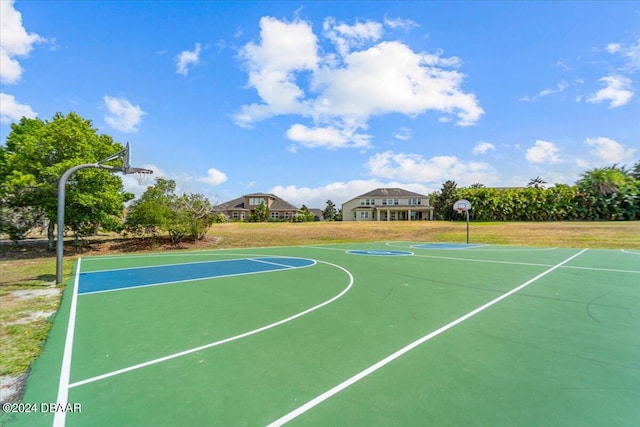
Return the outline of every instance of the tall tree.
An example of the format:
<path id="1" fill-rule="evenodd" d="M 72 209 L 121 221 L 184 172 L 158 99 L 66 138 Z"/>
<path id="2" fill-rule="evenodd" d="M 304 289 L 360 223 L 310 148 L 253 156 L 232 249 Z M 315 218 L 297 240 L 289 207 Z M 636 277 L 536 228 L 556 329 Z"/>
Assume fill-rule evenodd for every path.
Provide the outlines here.
<path id="1" fill-rule="evenodd" d="M 440 191 L 436 197 L 436 203 L 434 206 L 434 211 L 438 219 L 450 220 L 454 218 L 453 205 L 457 199 L 457 185 L 453 180 L 448 180 L 443 185 Z"/>
<path id="2" fill-rule="evenodd" d="M 30 209 L 36 215 L 42 215 L 48 224 L 49 249 L 54 249 L 54 230 L 57 213 L 57 183 L 62 174 L 73 166 L 97 162 L 123 149 L 122 145 L 114 141 L 110 136 L 98 133 L 91 122 L 72 112 L 67 115 L 56 113 L 51 121 L 24 117 L 17 123 L 12 124 L 5 146 L 0 146 L 0 198 L 11 210 Z M 119 222 L 123 209 L 123 203 L 132 195 L 124 193 L 121 178 L 104 170 L 88 169 L 77 171 L 67 184 L 65 224 L 79 236 L 100 224 L 114 225 Z M 3 215 L 3 224 L 11 220 Z"/>
<path id="3" fill-rule="evenodd" d="M 330 200 L 327 200 L 325 210 L 324 208 L 323 215 L 323 219 L 331 221 L 335 220 L 338 214 L 335 204 Z"/>

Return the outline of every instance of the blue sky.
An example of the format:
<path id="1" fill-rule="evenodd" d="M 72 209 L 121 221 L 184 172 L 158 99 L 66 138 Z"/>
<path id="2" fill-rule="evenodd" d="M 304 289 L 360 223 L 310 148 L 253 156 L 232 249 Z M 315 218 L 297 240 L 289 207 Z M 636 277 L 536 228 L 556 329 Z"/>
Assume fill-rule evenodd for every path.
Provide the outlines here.
<path id="1" fill-rule="evenodd" d="M 3 144 L 13 123 L 23 116 L 51 119 L 56 112 L 76 112 L 121 143 L 131 142 L 133 165 L 150 168 L 159 176 L 176 180 L 180 191 L 205 194 L 213 202 L 223 202 L 247 193 L 271 192 L 294 204 L 323 208 L 328 198 L 338 204 L 378 187 L 400 187 L 425 194 L 441 188 L 443 182 L 454 179 L 460 187 L 482 182 L 487 186 L 523 186 L 538 175 L 549 183 L 573 184 L 586 169 L 617 163 L 630 166 L 640 159 L 640 2 L 578 2 L 262 1 L 0 1 L 2 26 L 0 41 L 0 140 Z M 126 188 L 140 195 L 145 186 L 126 176 Z"/>

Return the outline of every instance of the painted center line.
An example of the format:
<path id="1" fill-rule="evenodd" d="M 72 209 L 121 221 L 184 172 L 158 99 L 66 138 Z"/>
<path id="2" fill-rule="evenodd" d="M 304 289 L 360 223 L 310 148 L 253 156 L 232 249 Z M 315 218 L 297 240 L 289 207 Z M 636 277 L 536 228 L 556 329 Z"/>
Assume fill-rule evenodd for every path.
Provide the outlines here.
<path id="1" fill-rule="evenodd" d="M 371 374 L 420 345 L 424 343 L 483 311 L 519 291 L 567 263 L 587 251 L 587 248 L 583 250 L 548 269 L 526 282 L 455 320 L 428 334 L 383 359 L 343 382 L 337 385 L 301 406 L 269 424 L 267 427 L 274 427 L 281 426 L 289 422 L 345 389 Z"/>

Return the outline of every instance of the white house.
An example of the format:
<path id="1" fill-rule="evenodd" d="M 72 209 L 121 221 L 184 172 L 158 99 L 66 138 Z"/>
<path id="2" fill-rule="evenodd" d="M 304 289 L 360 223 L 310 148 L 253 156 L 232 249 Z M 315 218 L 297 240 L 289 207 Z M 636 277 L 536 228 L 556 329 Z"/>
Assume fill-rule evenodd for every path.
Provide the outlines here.
<path id="1" fill-rule="evenodd" d="M 343 221 L 394 221 L 433 220 L 433 207 L 430 206 L 428 196 L 398 188 L 379 188 L 347 201 L 342 205 Z"/>

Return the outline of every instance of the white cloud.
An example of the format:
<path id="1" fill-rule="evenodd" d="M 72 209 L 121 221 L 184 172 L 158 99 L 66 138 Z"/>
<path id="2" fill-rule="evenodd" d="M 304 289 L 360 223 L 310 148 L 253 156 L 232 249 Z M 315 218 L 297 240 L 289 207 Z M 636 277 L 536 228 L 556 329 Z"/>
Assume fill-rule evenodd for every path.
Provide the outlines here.
<path id="1" fill-rule="evenodd" d="M 474 124 L 484 113 L 473 94 L 464 93 L 460 89 L 464 76 L 454 70 L 447 70 L 439 66 L 442 61 L 449 62 L 436 55 L 415 52 L 401 42 L 382 42 L 366 50 L 354 52 L 345 57 L 344 66 L 339 68 L 323 67 L 313 75 L 312 88 L 321 94 L 314 104 L 315 111 L 320 115 L 344 117 L 356 117 L 365 122 L 372 115 L 399 113 L 414 117 L 429 110 L 436 110 L 446 115 L 457 114 L 458 125 L 465 126 Z"/>
<path id="2" fill-rule="evenodd" d="M 587 99 L 587 102 L 594 103 L 609 101 L 609 108 L 619 107 L 627 104 L 634 94 L 632 90 L 631 79 L 618 75 L 616 76 L 607 76 L 600 79 L 599 81 L 604 83 L 605 87 Z"/>
<path id="3" fill-rule="evenodd" d="M 585 142 L 586 145 L 592 149 L 589 151 L 599 163 L 618 163 L 628 160 L 632 160 L 637 150 L 633 148 L 628 148 L 624 145 L 612 139 L 604 137 L 600 137 L 596 138 L 587 138 Z"/>
<path id="4" fill-rule="evenodd" d="M 552 94 L 563 92 L 568 86 L 569 85 L 565 82 L 561 82 L 556 85 L 556 88 L 549 88 L 542 90 L 539 94 L 539 96 L 543 97 L 544 96 L 548 96 Z"/>
<path id="5" fill-rule="evenodd" d="M 221 184 L 227 181 L 227 175 L 221 171 L 214 168 L 210 168 L 207 172 L 207 176 L 203 177 L 197 178 L 197 181 L 205 183 L 209 185 L 214 186 Z"/>
<path id="6" fill-rule="evenodd" d="M 196 42 L 194 51 L 184 51 L 175 57 L 177 65 L 177 73 L 186 76 L 188 73 L 190 65 L 198 64 L 201 50 L 201 44 Z"/>
<path id="7" fill-rule="evenodd" d="M 488 142 L 483 141 L 479 141 L 476 145 L 473 150 L 473 155 L 485 154 L 489 151 L 492 150 L 496 150 L 496 147 L 492 144 Z"/>
<path id="8" fill-rule="evenodd" d="M 412 28 L 419 27 L 419 24 L 412 20 L 408 19 L 396 18 L 390 19 L 385 16 L 384 20 L 384 24 L 389 27 L 393 29 L 399 28 L 409 30 Z"/>
<path id="9" fill-rule="evenodd" d="M 285 134 L 291 140 L 309 148 L 318 147 L 323 147 L 331 149 L 350 147 L 368 147 L 370 144 L 370 135 L 351 132 L 347 129 L 338 129 L 332 126 L 309 128 L 301 124 L 293 124 Z"/>
<path id="10" fill-rule="evenodd" d="M 518 100 L 524 102 L 531 102 L 536 100 L 541 97 L 545 97 L 554 94 L 562 92 L 570 86 L 564 81 L 557 84 L 555 88 L 547 88 L 542 90 L 535 96 L 524 96 L 519 98 Z"/>
<path id="11" fill-rule="evenodd" d="M 640 70 L 640 39 L 639 37 L 635 44 L 631 44 L 628 46 L 624 46 L 618 43 L 611 43 L 607 45 L 606 49 L 609 53 L 614 54 L 618 54 L 622 56 L 625 63 L 623 69 L 630 71 L 635 71 Z"/>
<path id="12" fill-rule="evenodd" d="M 32 110 L 32 108 L 28 105 L 17 102 L 14 96 L 3 93 L 0 93 L 0 122 L 5 123 L 18 122 L 22 117 L 35 118 L 38 114 Z"/>
<path id="13" fill-rule="evenodd" d="M 465 76 L 452 68 L 458 67 L 462 61 L 455 57 L 444 58 L 441 52 L 432 53 L 416 52 L 398 41 L 378 41 L 382 35 L 382 24 L 369 21 L 352 25 L 338 24 L 330 18 L 325 21 L 325 35 L 335 46 L 340 56 L 327 52 L 323 58 L 319 56 L 318 40 L 309 23 L 299 20 L 290 23 L 264 16 L 260 21 L 261 35 L 259 44 L 251 42 L 243 47 L 240 54 L 249 74 L 248 86 L 256 89 L 262 102 L 243 105 L 234 116 L 237 125 L 247 127 L 276 115 L 287 114 L 298 115 L 313 120 L 313 126 L 301 125 L 308 130 L 319 130 L 313 134 L 313 147 L 336 147 L 336 134 L 362 136 L 358 129 L 366 129 L 370 116 L 398 113 L 414 117 L 431 110 L 439 111 L 448 122 L 453 116 L 459 126 L 474 125 L 484 113 L 474 94 L 465 92 L 461 88 Z M 324 134 L 328 139 L 321 142 L 316 138 Z M 361 146 L 357 144 L 344 144 L 340 147 Z M 300 135 L 290 130 L 289 136 Z M 332 128 L 335 132 L 319 132 Z"/>
<path id="14" fill-rule="evenodd" d="M 404 127 L 400 127 L 400 128 L 396 130 L 393 134 L 394 138 L 404 141 L 411 139 L 412 133 L 411 129 Z"/>
<path id="15" fill-rule="evenodd" d="M 368 21 L 365 23 L 357 23 L 354 25 L 350 25 L 343 23 L 337 24 L 334 18 L 326 18 L 323 27 L 325 35 L 335 46 L 341 56 L 345 56 L 355 47 L 363 47 L 367 42 L 379 40 L 382 35 L 383 29 L 382 24 L 376 22 Z"/>
<path id="16" fill-rule="evenodd" d="M 462 185 L 468 185 L 479 182 L 486 185 L 498 182 L 494 170 L 489 164 L 482 162 L 464 162 L 454 156 L 436 156 L 426 160 L 422 155 L 415 154 L 395 153 L 388 151 L 371 156 L 366 164 L 370 175 L 377 177 L 396 180 L 439 184 L 447 180 L 453 180 Z"/>
<path id="17" fill-rule="evenodd" d="M 309 109 L 299 100 L 305 95 L 295 81 L 295 72 L 315 69 L 318 61 L 317 50 L 317 39 L 308 23 L 300 20 L 289 23 L 269 17 L 264 17 L 260 20 L 261 34 L 261 43 L 257 44 L 251 42 L 244 46 L 240 53 L 240 57 L 244 60 L 249 73 L 249 86 L 254 87 L 264 103 L 246 105 L 242 106 L 240 112 L 234 115 L 235 122 L 240 126 L 250 126 L 253 122 L 265 119 L 277 114 L 302 114 Z"/>
<path id="18" fill-rule="evenodd" d="M 15 9 L 13 0 L 4 0 L 0 2 L 0 82 L 7 84 L 14 84 L 21 78 L 23 69 L 16 58 L 23 57 L 27 57 L 33 48 L 33 44 L 46 41 L 35 33 L 28 33 L 23 26 L 21 13 Z"/>
<path id="19" fill-rule="evenodd" d="M 105 116 L 105 122 L 115 129 L 128 133 L 134 133 L 138 131 L 138 127 L 142 120 L 142 117 L 145 113 L 138 105 L 133 105 L 127 100 L 123 98 L 117 98 L 106 95 L 104 97 L 104 102 L 108 112 Z"/>
<path id="20" fill-rule="evenodd" d="M 537 140 L 534 144 L 534 146 L 528 149 L 525 156 L 527 161 L 531 163 L 558 163 L 562 161 L 559 155 L 559 149 L 554 143 L 546 141 L 541 140 Z"/>

